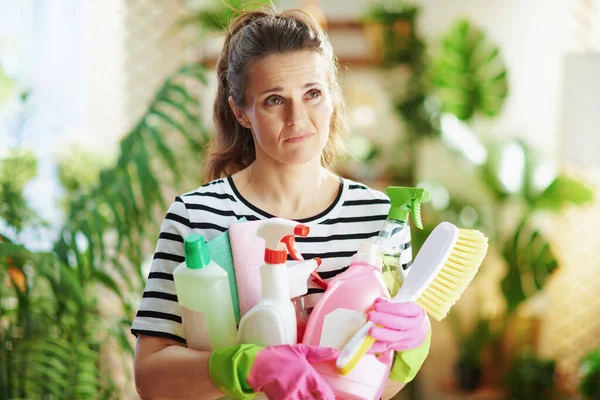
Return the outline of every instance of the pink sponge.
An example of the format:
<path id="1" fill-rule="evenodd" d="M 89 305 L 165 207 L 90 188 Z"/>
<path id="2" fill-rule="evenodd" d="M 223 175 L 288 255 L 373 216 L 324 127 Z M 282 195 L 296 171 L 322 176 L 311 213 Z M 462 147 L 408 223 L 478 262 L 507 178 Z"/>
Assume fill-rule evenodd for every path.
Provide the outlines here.
<path id="1" fill-rule="evenodd" d="M 260 221 L 241 222 L 233 224 L 229 226 L 229 236 L 233 260 L 239 300 L 240 311 L 241 317 L 259 302 L 261 295 L 261 289 L 260 268 L 264 262 L 265 242 L 263 238 L 257 236 L 257 229 L 264 221 Z"/>

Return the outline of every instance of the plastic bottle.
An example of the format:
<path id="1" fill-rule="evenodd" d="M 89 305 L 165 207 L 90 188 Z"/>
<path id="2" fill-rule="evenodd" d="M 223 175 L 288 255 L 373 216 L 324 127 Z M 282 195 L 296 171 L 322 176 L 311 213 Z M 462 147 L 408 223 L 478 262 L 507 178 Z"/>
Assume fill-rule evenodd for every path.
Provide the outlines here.
<path id="1" fill-rule="evenodd" d="M 352 336 L 366 321 L 366 314 L 371 308 L 378 297 L 390 298 L 389 293 L 381 274 L 382 262 L 379 252 L 379 246 L 370 242 L 364 242 L 357 253 L 352 257 L 348 270 L 338 276 L 328 283 L 328 288 L 311 313 L 304 336 L 303 343 L 337 348 L 341 349 Z M 334 363 L 320 363 L 313 365 L 333 390 L 337 397 L 348 399 L 378 399 L 387 381 L 393 358 L 393 349 L 378 356 L 367 354 L 348 375 L 343 376 L 339 374 Z"/>
<path id="2" fill-rule="evenodd" d="M 322 261 L 320 258 L 313 258 L 312 260 L 288 265 L 288 279 L 291 301 L 294 306 L 296 318 L 297 334 L 297 341 L 301 343 L 306 326 L 308 322 L 308 311 L 305 302 L 305 296 L 308 291 L 308 283 L 309 277 L 317 285 L 323 289 L 327 289 L 327 283 L 321 279 L 319 275 L 315 273 L 316 269 L 321 265 Z"/>
<path id="3" fill-rule="evenodd" d="M 302 257 L 295 247 L 295 236 L 306 237 L 309 232 L 309 227 L 296 222 L 280 218 L 273 218 L 266 221 L 258 228 L 257 235 L 265 239 L 265 264 L 260 268 L 261 280 L 261 298 L 258 304 L 245 314 L 240 321 L 237 339 L 238 343 L 250 343 L 260 345 L 265 347 L 284 344 L 297 344 L 296 310 L 290 298 L 290 285 L 288 276 L 287 257 L 288 252 L 295 260 L 302 260 Z M 312 270 L 316 269 L 318 265 L 317 260 L 309 260 L 304 284 L 306 288 L 306 279 Z M 304 267 L 295 265 L 295 269 Z"/>
<path id="4" fill-rule="evenodd" d="M 393 298 L 396 294 L 403 282 L 405 275 L 401 260 L 412 260 L 412 249 L 409 247 L 405 249 L 403 244 L 411 242 L 411 237 L 410 226 L 408 222 L 410 214 L 412 216 L 415 226 L 421 229 L 423 228 L 420 215 L 420 206 L 422 202 L 426 202 L 430 199 L 430 194 L 426 189 L 420 188 L 396 187 L 387 187 L 386 192 L 390 199 L 391 203 L 390 209 L 381 229 L 374 242 L 380 246 L 382 255 L 383 265 L 383 275 Z"/>
<path id="5" fill-rule="evenodd" d="M 197 350 L 215 350 L 236 345 L 236 322 L 232 302 L 227 272 L 212 260 L 211 262 L 204 238 L 198 234 L 190 234 L 184 239 L 185 261 L 177 266 L 173 274 L 178 301 L 183 309 L 182 321 L 188 347 Z"/>

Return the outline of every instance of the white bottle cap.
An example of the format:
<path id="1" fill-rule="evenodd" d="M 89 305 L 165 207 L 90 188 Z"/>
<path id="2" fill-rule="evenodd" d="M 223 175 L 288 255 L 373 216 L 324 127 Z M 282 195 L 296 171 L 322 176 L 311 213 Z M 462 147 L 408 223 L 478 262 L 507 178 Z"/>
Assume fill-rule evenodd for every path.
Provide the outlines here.
<path id="1" fill-rule="evenodd" d="M 381 250 L 379 245 L 370 241 L 366 241 L 361 244 L 357 253 L 352 256 L 351 260 L 351 264 L 355 262 L 360 262 L 369 264 L 380 270 L 382 269 L 383 262 L 381 256 Z"/>

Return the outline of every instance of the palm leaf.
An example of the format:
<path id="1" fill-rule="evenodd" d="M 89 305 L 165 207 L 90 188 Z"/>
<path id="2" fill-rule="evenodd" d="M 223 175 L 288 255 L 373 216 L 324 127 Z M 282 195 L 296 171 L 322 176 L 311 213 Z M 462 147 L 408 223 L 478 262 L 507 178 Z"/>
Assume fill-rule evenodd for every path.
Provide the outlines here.
<path id="1" fill-rule="evenodd" d="M 205 70 L 196 63 L 184 67 L 166 79 L 145 114 L 120 143 L 120 153 L 114 165 L 100 172 L 97 184 L 81 191 L 69 201 L 67 217 L 50 254 L 33 253 L 24 247 L 4 239 L 0 243 L 0 260 L 11 259 L 22 266 L 26 262 L 34 268 L 33 285 L 23 293 L 13 287 L 10 295 L 19 295 L 19 312 L 0 310 L 3 323 L 0 329 L 0 342 L 12 341 L 13 350 L 0 345 L 1 385 L 0 395 L 4 398 L 59 398 L 63 399 L 108 398 L 115 389 L 109 375 L 102 372 L 99 366 L 101 344 L 98 340 L 108 328 L 97 321 L 97 300 L 94 293 L 95 285 L 102 285 L 118 295 L 122 303 L 126 319 L 132 317 L 132 307 L 122 295 L 124 287 L 130 292 L 140 290 L 145 278 L 141 274 L 141 265 L 147 243 L 157 239 L 145 237 L 156 224 L 156 209 L 165 207 L 159 175 L 169 171 L 175 176 L 182 176 L 181 164 L 177 162 L 180 149 L 176 147 L 183 139 L 193 150 L 202 150 L 208 138 L 200 117 L 200 103 L 187 88 L 187 82 L 205 83 Z M 127 340 L 125 326 L 120 324 L 117 331 L 111 330 L 130 355 L 133 350 Z M 77 246 L 78 235 L 83 235 L 88 243 L 87 248 Z M 24 338 L 16 340 L 9 334 L 13 331 L 24 332 Z"/>
<path id="2" fill-rule="evenodd" d="M 158 154 L 162 159 L 162 161 L 168 165 L 176 165 L 176 160 L 173 152 L 166 144 L 162 138 L 159 131 L 155 128 L 151 126 L 145 125 L 145 131 L 149 134 L 152 141 L 158 152 Z M 173 177 L 175 181 L 175 184 L 179 184 L 181 181 L 181 175 L 178 169 L 172 169 Z"/>

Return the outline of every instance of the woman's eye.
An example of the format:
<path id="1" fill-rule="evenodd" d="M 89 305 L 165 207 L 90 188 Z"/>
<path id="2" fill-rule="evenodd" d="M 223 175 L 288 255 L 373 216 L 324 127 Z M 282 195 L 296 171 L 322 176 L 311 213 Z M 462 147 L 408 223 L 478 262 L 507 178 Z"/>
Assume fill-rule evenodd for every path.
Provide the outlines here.
<path id="1" fill-rule="evenodd" d="M 276 96 L 271 96 L 265 100 L 265 104 L 268 105 L 278 105 L 282 104 L 282 100 L 280 97 Z"/>
<path id="2" fill-rule="evenodd" d="M 317 98 L 321 96 L 321 91 L 317 89 L 314 89 L 308 92 L 308 97 L 312 99 L 313 98 Z"/>

